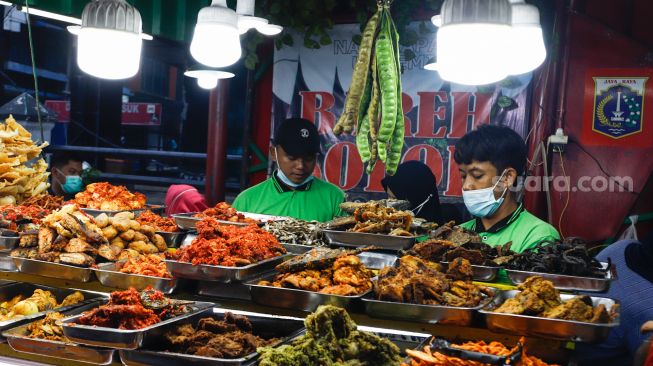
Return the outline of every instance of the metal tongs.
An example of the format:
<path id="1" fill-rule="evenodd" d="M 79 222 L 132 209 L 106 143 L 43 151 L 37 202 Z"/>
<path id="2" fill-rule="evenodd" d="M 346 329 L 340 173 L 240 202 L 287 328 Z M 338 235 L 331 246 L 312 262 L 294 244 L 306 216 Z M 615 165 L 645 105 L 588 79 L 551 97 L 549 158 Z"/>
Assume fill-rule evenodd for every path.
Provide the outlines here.
<path id="1" fill-rule="evenodd" d="M 441 353 L 447 356 L 456 357 L 465 360 L 475 361 L 486 364 L 503 366 L 508 365 L 516 365 L 521 360 L 523 344 L 520 341 L 517 345 L 517 349 L 511 354 L 506 356 L 499 356 L 466 350 L 452 346 L 451 343 L 443 339 L 436 338 L 431 342 L 430 347 L 431 351 Z"/>

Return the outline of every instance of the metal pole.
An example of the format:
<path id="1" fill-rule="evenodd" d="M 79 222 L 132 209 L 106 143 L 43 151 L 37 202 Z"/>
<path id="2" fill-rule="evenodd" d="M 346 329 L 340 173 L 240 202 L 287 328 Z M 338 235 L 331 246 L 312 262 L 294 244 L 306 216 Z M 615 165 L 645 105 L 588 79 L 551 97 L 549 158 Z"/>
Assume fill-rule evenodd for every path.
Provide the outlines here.
<path id="1" fill-rule="evenodd" d="M 227 112 L 228 80 L 220 80 L 217 87 L 211 90 L 209 98 L 209 112 L 208 129 L 207 152 L 207 161 L 205 183 L 205 197 L 208 205 L 212 206 L 225 199 L 225 175 L 227 140 Z"/>
<path id="2" fill-rule="evenodd" d="M 255 76 L 253 70 L 248 70 L 247 75 L 246 93 L 244 117 L 242 149 L 242 154 L 240 178 L 240 184 L 243 191 L 248 185 L 248 179 L 250 162 L 249 155 L 250 132 L 253 118 L 253 101 L 255 96 L 254 92 L 255 80 Z"/>

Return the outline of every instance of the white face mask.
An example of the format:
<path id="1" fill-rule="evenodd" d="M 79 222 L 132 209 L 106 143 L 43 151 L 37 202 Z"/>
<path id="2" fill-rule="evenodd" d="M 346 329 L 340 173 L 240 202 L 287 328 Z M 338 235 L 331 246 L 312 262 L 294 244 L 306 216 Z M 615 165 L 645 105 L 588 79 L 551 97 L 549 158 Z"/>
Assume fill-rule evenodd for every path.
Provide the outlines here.
<path id="1" fill-rule="evenodd" d="M 494 186 L 482 189 L 462 192 L 464 202 L 469 212 L 474 216 L 484 218 L 492 215 L 500 207 L 504 200 L 508 187 L 505 188 L 499 199 L 496 199 L 494 195 L 494 191 L 498 184 L 505 174 L 505 169 L 504 171 Z"/>

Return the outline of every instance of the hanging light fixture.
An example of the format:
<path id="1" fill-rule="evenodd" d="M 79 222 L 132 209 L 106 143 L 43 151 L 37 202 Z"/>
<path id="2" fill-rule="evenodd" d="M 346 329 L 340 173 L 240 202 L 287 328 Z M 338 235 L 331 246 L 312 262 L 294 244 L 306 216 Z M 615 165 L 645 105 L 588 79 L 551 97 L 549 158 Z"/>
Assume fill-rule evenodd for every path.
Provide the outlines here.
<path id="1" fill-rule="evenodd" d="M 267 36 L 273 36 L 279 34 L 284 28 L 278 25 L 270 24 L 268 20 L 264 18 L 254 16 L 255 8 L 255 0 L 238 0 L 236 12 L 238 15 L 238 26 L 240 34 L 244 34 L 251 29 L 256 29 L 258 32 Z"/>
<path id="2" fill-rule="evenodd" d="M 536 6 L 527 4 L 522 0 L 510 0 L 512 4 L 512 46 L 507 54 L 507 63 L 509 75 L 517 75 L 532 71 L 541 65 L 544 61 L 546 57 L 546 51 L 544 43 L 538 8 Z"/>
<path id="3" fill-rule="evenodd" d="M 77 63 L 81 70 L 96 77 L 106 79 L 122 79 L 129 78 L 137 74 L 140 64 L 140 59 L 143 39 L 153 39 L 142 33 L 142 22 L 140 14 L 136 8 L 122 0 L 93 0 L 85 6 L 82 13 L 81 26 L 69 26 L 67 30 L 78 36 L 77 55 Z"/>
<path id="4" fill-rule="evenodd" d="M 218 83 L 218 80 L 223 79 L 232 78 L 235 76 L 233 73 L 205 67 L 200 65 L 195 65 L 185 72 L 184 75 L 197 79 L 198 86 L 204 89 L 210 90 L 216 87 Z"/>
<path id="5" fill-rule="evenodd" d="M 441 14 L 432 18 L 432 22 L 439 27 L 437 34 L 436 54 L 437 64 L 429 64 L 425 68 L 431 70 L 437 70 L 443 80 L 466 85 L 482 85 L 500 81 L 508 75 L 508 68 L 505 60 L 511 37 L 511 8 L 508 0 L 445 0 L 442 6 Z"/>
<path id="6" fill-rule="evenodd" d="M 194 33 L 190 47 L 190 52 L 194 59 L 203 64 L 212 67 L 225 67 L 234 64 L 241 56 L 241 50 L 238 26 L 238 16 L 235 11 L 227 7 L 226 0 L 213 0 L 211 6 L 202 8 L 198 14 L 198 18 Z"/>

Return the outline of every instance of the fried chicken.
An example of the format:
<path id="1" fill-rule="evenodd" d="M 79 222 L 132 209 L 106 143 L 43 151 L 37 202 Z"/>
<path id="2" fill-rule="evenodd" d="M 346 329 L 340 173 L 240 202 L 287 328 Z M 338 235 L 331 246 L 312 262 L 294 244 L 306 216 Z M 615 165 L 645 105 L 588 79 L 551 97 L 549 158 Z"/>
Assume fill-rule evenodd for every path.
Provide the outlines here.
<path id="1" fill-rule="evenodd" d="M 491 291 L 473 284 L 464 280 L 453 280 L 447 277 L 470 279 L 471 266 L 467 260 L 457 258 L 450 274 L 446 275 L 439 271 L 429 266 L 428 262 L 413 256 L 405 256 L 400 259 L 399 267 L 387 267 L 381 270 L 374 286 L 375 293 L 378 300 L 433 305 L 441 305 L 465 307 L 476 307 L 483 299 L 485 295 L 489 295 Z"/>
<path id="2" fill-rule="evenodd" d="M 603 304 L 593 307 L 592 299 L 588 296 L 577 296 L 563 302 L 559 294 L 550 281 L 545 280 L 537 276 L 529 278 L 517 288 L 522 291 L 514 297 L 506 300 L 495 312 L 502 313 L 522 315 L 528 315 L 556 319 L 596 323 L 608 323 L 612 317 L 607 311 Z"/>
<path id="3" fill-rule="evenodd" d="M 373 273 L 365 267 L 357 256 L 353 255 L 346 255 L 336 258 L 331 267 L 320 270 L 309 269 L 296 272 L 280 273 L 271 281 L 260 281 L 258 285 L 300 289 L 315 292 L 345 296 L 359 295 L 371 289 Z"/>

